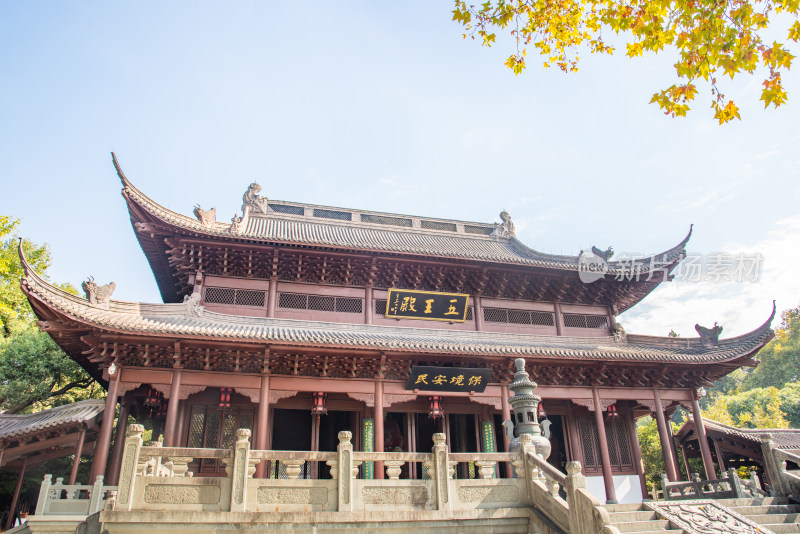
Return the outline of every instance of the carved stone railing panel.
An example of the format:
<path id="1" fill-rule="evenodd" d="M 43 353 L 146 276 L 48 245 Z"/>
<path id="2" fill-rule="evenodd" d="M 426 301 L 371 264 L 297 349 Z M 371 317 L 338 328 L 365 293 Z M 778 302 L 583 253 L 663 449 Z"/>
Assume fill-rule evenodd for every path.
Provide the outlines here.
<path id="1" fill-rule="evenodd" d="M 116 490 L 118 486 L 103 486 L 103 476 L 98 476 L 93 485 L 63 485 L 63 478 L 57 478 L 54 484 L 52 480 L 52 475 L 46 474 L 41 485 L 35 515 L 88 516 L 103 509 L 110 492 Z"/>

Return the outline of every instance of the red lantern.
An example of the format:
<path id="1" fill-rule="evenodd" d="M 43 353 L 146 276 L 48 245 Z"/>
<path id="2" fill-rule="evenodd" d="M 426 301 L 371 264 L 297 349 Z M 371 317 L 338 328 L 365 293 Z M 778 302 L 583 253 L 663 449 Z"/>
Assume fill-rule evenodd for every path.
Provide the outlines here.
<path id="1" fill-rule="evenodd" d="M 444 415 L 442 405 L 442 396 L 429 396 L 430 405 L 429 412 L 428 416 L 434 420 Z"/>
<path id="2" fill-rule="evenodd" d="M 537 416 L 540 421 L 545 419 L 547 416 L 546 412 L 543 406 L 543 403 L 540 402 L 538 406 Z"/>
<path id="3" fill-rule="evenodd" d="M 232 388 L 220 388 L 220 398 L 219 407 L 227 408 L 231 406 L 231 400 Z"/>
<path id="4" fill-rule="evenodd" d="M 315 392 L 313 395 L 313 404 L 311 412 L 314 415 L 319 416 L 327 414 L 327 410 L 325 404 L 327 393 L 321 392 Z"/>
<path id="5" fill-rule="evenodd" d="M 152 409 L 160 405 L 160 401 L 161 393 L 157 391 L 150 387 L 144 401 L 144 406 Z"/>
<path id="6" fill-rule="evenodd" d="M 618 417 L 618 414 L 617 409 L 615 404 L 611 404 L 607 409 L 607 416 L 610 417 Z"/>

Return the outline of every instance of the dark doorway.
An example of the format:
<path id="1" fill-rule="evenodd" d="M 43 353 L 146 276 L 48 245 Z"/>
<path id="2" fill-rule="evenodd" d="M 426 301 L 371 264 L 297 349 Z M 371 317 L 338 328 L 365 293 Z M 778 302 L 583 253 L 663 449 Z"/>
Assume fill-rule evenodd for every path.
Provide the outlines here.
<path id="1" fill-rule="evenodd" d="M 442 418 L 434 420 L 424 413 L 408 414 L 415 417 L 416 430 L 415 435 L 415 452 L 427 453 L 431 452 L 433 447 L 433 433 L 442 432 Z M 416 478 L 423 479 L 429 478 L 424 468 L 421 463 L 417 463 L 415 470 Z"/>
<path id="2" fill-rule="evenodd" d="M 274 409 L 273 414 L 272 450 L 286 450 L 307 451 L 311 450 L 312 426 L 312 416 L 309 410 Z M 270 461 L 270 478 L 288 478 L 281 462 Z M 308 466 L 305 464 L 301 478 L 308 478 Z"/>
<path id="3" fill-rule="evenodd" d="M 566 472 L 567 454 L 563 417 L 559 415 L 548 415 L 547 419 L 551 422 L 550 429 L 550 435 L 549 439 L 551 444 L 551 453 L 547 462 L 562 472 Z"/>
<path id="4" fill-rule="evenodd" d="M 472 414 L 452 414 L 448 416 L 448 421 L 450 428 L 449 436 L 450 440 L 450 452 L 457 453 L 476 452 L 480 452 L 478 444 L 478 429 L 476 423 L 477 417 Z M 458 478 L 477 478 L 475 462 L 458 462 L 457 471 Z"/>
<path id="5" fill-rule="evenodd" d="M 339 443 L 338 436 L 338 432 L 346 430 L 354 434 L 355 422 L 355 412 L 339 411 L 330 411 L 325 415 L 319 416 L 317 430 L 318 438 L 318 451 L 336 451 Z M 317 478 L 330 478 L 330 467 L 324 462 L 316 462 Z"/>

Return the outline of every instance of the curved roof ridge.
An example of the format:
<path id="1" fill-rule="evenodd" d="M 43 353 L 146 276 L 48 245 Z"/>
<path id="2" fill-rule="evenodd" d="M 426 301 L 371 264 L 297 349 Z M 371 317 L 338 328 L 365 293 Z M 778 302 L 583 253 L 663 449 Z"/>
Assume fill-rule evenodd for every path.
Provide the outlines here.
<path id="1" fill-rule="evenodd" d="M 629 339 L 632 338 L 634 342 L 644 343 L 651 346 L 662 346 L 666 347 L 675 346 L 682 344 L 688 346 L 701 346 L 702 342 L 700 337 L 681 337 L 659 336 L 632 334 L 628 334 Z M 718 346 L 722 348 L 733 345 L 736 345 L 754 338 L 759 338 L 765 335 L 769 335 L 770 339 L 774 333 L 771 328 L 771 324 L 776 314 L 776 303 L 773 299 L 773 308 L 771 314 L 763 324 L 756 328 L 746 333 L 736 336 L 719 340 Z"/>
<path id="2" fill-rule="evenodd" d="M 179 226 L 191 231 L 219 236 L 289 242 L 300 242 L 319 245 L 345 247 L 351 250 L 374 250 L 479 260 L 504 263 L 536 265 L 547 268 L 574 271 L 579 269 L 579 256 L 548 254 L 527 246 L 515 237 L 501 238 L 478 234 L 450 233 L 413 227 L 395 227 L 363 222 L 352 223 L 331 219 L 318 219 L 271 213 L 267 216 L 251 215 L 246 218 L 246 225 L 241 232 L 231 232 L 229 223 L 217 221 L 209 225 L 162 206 L 133 185 L 123 172 L 113 152 L 112 159 L 123 186 L 123 194 L 128 202 L 135 204 L 166 224 Z M 609 261 L 609 275 L 630 274 L 637 276 L 668 265 L 670 269 L 685 256 L 684 248 L 692 233 L 692 228 L 682 241 L 663 252 L 635 259 L 635 267 L 628 261 Z M 488 225 L 484 223 L 436 218 L 440 220 L 463 224 Z M 397 235 L 405 235 L 408 242 L 402 244 Z M 426 218 L 422 216 L 401 215 L 407 217 Z M 658 258 L 662 258 L 659 266 Z"/>

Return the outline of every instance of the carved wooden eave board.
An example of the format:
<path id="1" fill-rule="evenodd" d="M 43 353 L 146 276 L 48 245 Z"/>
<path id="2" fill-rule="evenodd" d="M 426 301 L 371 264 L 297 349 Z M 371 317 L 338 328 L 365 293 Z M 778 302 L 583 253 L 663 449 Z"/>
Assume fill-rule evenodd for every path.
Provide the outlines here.
<path id="1" fill-rule="evenodd" d="M 579 257 L 547 254 L 531 249 L 515 238 L 486 235 L 497 228 L 488 224 L 380 213 L 270 200 L 268 213 L 251 215 L 235 230 L 230 223 L 198 220 L 172 211 L 156 203 L 131 184 L 114 158 L 135 233 L 155 275 L 164 302 L 179 302 L 190 290 L 190 277 L 197 271 L 218 275 L 257 278 L 299 279 L 304 266 L 303 276 L 314 275 L 313 283 L 335 283 L 354 286 L 397 287 L 438 290 L 533 300 L 610 305 L 616 314 L 630 308 L 657 287 L 685 256 L 685 248 L 692 231 L 675 246 L 659 254 L 630 261 L 609 261 L 607 276 L 589 285 L 578 278 Z M 335 220 L 318 214 L 345 213 L 352 220 Z M 303 215 L 274 211 L 279 206 L 297 208 Z M 367 221 L 396 221 L 410 221 L 406 227 Z"/>
<path id="2" fill-rule="evenodd" d="M 545 376 L 568 383 L 586 384 L 600 382 L 655 384 L 672 381 L 673 374 L 689 385 L 705 383 L 729 371 L 729 366 L 746 360 L 773 337 L 770 325 L 776 310 L 761 327 L 745 335 L 723 340 L 713 347 L 704 346 L 699 338 L 664 338 L 629 335 L 625 338 L 524 335 L 471 331 L 461 331 L 234 316 L 193 308 L 188 304 L 144 304 L 111 300 L 103 307 L 90 304 L 88 300 L 61 290 L 44 280 L 32 270 L 23 257 L 25 274 L 21 284 L 46 332 L 94 376 L 102 376 L 102 368 L 129 353 L 140 359 L 150 354 L 149 363 L 157 367 L 189 364 L 189 353 L 201 370 L 211 370 L 213 362 L 233 372 L 262 372 L 259 365 L 266 352 L 272 351 L 286 360 L 287 374 L 298 374 L 299 360 L 317 370 L 327 356 L 336 369 L 348 369 L 357 363 L 353 358 L 360 358 L 359 366 L 380 360 L 382 354 L 407 364 L 413 359 L 424 360 L 465 361 L 491 363 L 505 370 L 512 358 L 527 357 L 540 380 Z M 175 353 L 186 362 L 174 361 Z"/>

